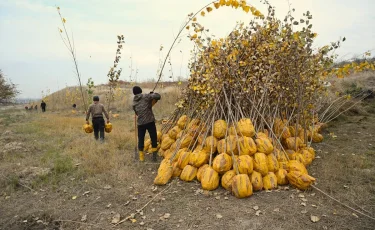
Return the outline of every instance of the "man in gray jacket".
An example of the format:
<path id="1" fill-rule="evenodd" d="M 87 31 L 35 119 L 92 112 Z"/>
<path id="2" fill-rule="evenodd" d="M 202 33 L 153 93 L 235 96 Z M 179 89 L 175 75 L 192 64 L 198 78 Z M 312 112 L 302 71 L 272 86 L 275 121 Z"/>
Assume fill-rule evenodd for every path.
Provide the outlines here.
<path id="1" fill-rule="evenodd" d="M 133 89 L 134 98 L 133 101 L 133 109 L 138 118 L 137 117 L 138 133 L 138 140 L 139 160 L 144 162 L 144 141 L 145 135 L 147 130 L 150 136 L 151 140 L 153 156 L 153 161 L 157 161 L 157 133 L 154 114 L 153 115 L 152 107 L 155 102 L 161 99 L 160 94 L 152 92 L 149 94 L 142 94 L 142 89 L 138 86 L 134 86 Z"/>

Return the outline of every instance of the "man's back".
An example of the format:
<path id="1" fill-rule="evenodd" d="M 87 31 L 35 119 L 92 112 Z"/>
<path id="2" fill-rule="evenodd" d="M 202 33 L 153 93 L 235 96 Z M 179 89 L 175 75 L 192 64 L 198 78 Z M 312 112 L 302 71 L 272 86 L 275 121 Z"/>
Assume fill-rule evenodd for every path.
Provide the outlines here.
<path id="1" fill-rule="evenodd" d="M 138 125 L 143 125 L 155 121 L 155 118 L 152 109 L 152 100 L 160 100 L 161 96 L 160 95 L 156 93 L 151 93 L 153 94 L 138 94 L 134 96 L 133 103 L 133 108 L 135 112 L 138 117 L 137 121 Z"/>

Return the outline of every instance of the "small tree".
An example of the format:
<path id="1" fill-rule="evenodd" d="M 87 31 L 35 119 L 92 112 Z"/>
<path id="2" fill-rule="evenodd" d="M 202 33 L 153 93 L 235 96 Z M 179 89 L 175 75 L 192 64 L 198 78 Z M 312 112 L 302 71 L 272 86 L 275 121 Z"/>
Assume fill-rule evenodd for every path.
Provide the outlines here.
<path id="1" fill-rule="evenodd" d="M 18 95 L 20 92 L 17 88 L 15 84 L 14 84 L 10 81 L 8 81 L 5 79 L 3 74 L 1 70 L 0 71 L 0 102 L 6 102 Z"/>

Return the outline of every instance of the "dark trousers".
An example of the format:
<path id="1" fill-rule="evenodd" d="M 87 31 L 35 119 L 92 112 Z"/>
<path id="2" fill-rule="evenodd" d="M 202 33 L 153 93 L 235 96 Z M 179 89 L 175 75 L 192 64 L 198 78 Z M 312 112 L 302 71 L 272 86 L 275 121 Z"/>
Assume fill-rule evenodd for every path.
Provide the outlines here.
<path id="1" fill-rule="evenodd" d="M 46 107 L 40 107 L 42 108 L 42 112 L 45 112 L 46 111 Z"/>
<path id="2" fill-rule="evenodd" d="M 147 130 L 150 136 L 152 144 L 152 148 L 156 148 L 157 146 L 157 132 L 155 122 L 151 122 L 144 125 L 139 125 L 138 128 L 138 147 L 139 151 L 143 151 L 144 149 L 144 142 L 146 131 Z"/>
<path id="3" fill-rule="evenodd" d="M 94 130 L 94 134 L 96 141 L 99 137 L 99 132 L 100 134 L 100 139 L 103 140 L 104 138 L 104 134 L 105 122 L 103 118 L 104 117 L 101 117 L 97 118 L 93 118 L 92 121 Z"/>

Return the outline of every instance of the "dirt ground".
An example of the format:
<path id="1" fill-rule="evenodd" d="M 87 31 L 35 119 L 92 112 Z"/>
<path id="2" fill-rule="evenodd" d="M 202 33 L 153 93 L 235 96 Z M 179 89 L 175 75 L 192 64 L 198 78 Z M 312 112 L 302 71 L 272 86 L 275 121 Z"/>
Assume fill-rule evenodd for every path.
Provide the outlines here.
<path id="1" fill-rule="evenodd" d="M 209 192 L 202 191 L 198 182 L 187 183 L 175 178 L 168 186 L 154 187 L 153 182 L 158 165 L 152 164 L 149 155 L 144 164 L 132 161 L 133 153 L 132 143 L 119 145 L 117 150 L 126 157 L 116 158 L 118 170 L 95 173 L 88 173 L 81 170 L 86 162 L 82 160 L 78 161 L 72 154 L 73 167 L 57 164 L 59 158 L 54 159 L 55 167 L 47 167 L 45 163 L 47 151 L 43 146 L 53 132 L 48 131 L 55 121 L 56 114 L 27 114 L 22 110 L 13 108 L 0 113 L 0 229 L 8 230 L 25 229 L 132 229 L 153 230 L 166 229 L 247 229 L 375 229 L 375 221 L 361 215 L 341 205 L 314 189 L 304 192 L 286 186 L 270 192 L 261 191 L 246 199 L 237 199 L 222 188 Z M 353 208 L 374 217 L 375 209 L 375 114 L 359 115 L 340 117 L 323 132 L 325 138 L 323 142 L 315 145 L 317 158 L 308 169 L 310 174 L 317 179 L 316 187 Z M 81 133 L 61 136 L 52 140 L 56 152 L 74 151 L 76 139 L 89 138 Z M 121 220 L 132 215 L 133 222 L 128 220 L 116 225 L 110 223 L 119 214 Z M 107 161 L 108 155 L 104 152 L 98 156 L 99 161 Z M 311 221 L 311 216 L 316 216 L 320 219 L 315 223 Z M 107 139 L 111 143 L 113 136 L 108 135 Z M 73 115 L 59 114 L 68 118 Z M 33 125 L 43 124 L 36 129 Z M 137 213 L 143 206 L 143 210 Z"/>

